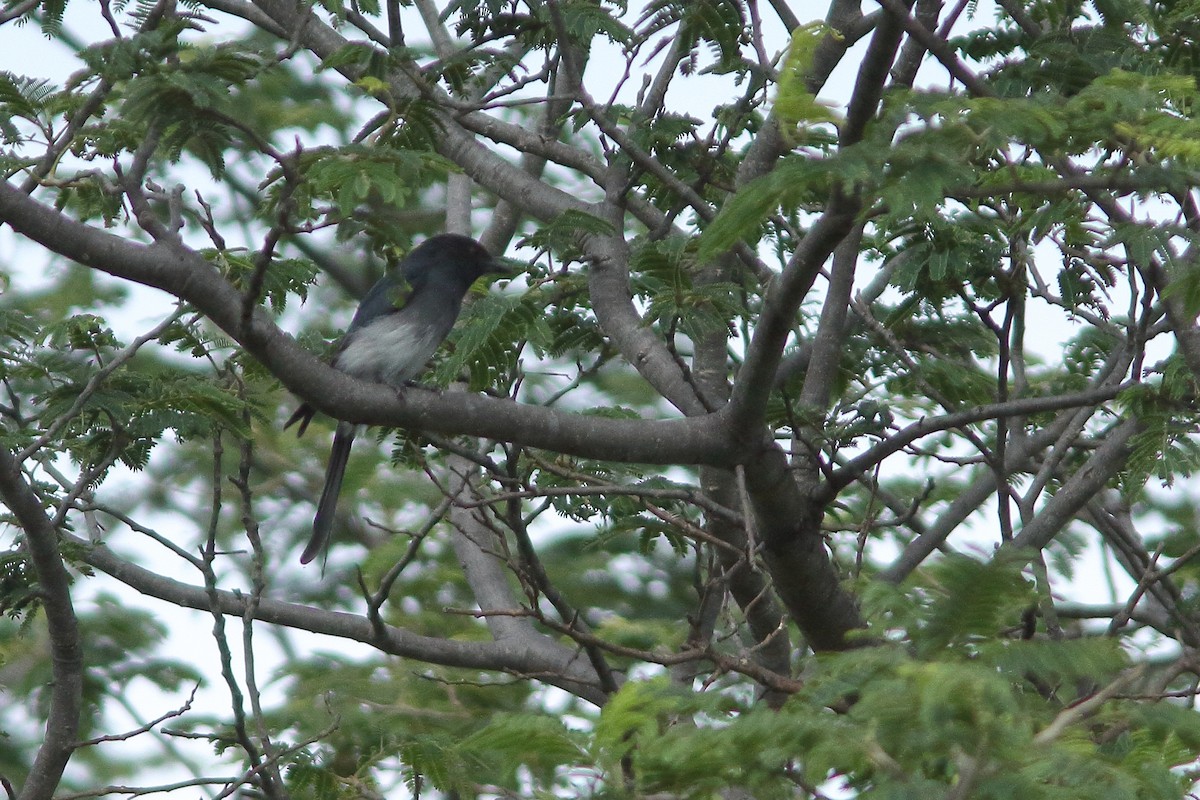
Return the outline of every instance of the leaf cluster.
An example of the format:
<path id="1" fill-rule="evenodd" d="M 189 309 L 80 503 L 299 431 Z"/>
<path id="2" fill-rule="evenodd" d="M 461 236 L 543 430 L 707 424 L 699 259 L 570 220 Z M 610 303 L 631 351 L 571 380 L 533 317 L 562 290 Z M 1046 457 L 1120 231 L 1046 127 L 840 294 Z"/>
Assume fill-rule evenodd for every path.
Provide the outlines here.
<path id="1" fill-rule="evenodd" d="M 137 150 L 148 135 L 158 140 L 160 154 L 175 162 L 187 150 L 218 176 L 224 171 L 226 154 L 239 130 L 230 100 L 233 89 L 254 79 L 267 65 L 259 53 L 237 42 L 208 47 L 189 44 L 178 39 L 186 24 L 178 19 L 127 38 L 110 40 L 86 49 L 80 55 L 96 77 L 116 86 L 111 102 L 119 104 L 120 122 L 102 123 L 94 128 L 98 155 Z"/>
<path id="2" fill-rule="evenodd" d="M 102 316 L 81 312 L 34 327 L 34 318 L 12 310 L 3 315 L 9 345 L 0 354 L 0 373 L 11 389 L 28 390 L 29 414 L 42 431 L 54 431 L 56 448 L 82 465 L 97 469 L 91 480 L 100 481 L 109 467 L 117 460 L 136 470 L 144 467 L 155 444 L 169 431 L 180 441 L 208 438 L 218 428 L 247 434 L 245 414 L 259 415 L 259 410 L 231 392 L 223 380 L 144 353 L 100 377 L 96 372 L 121 356 L 127 345 L 119 340 Z M 207 346 L 181 322 L 164 329 L 160 345 L 176 344 L 204 355 Z M 33 434 L 28 430 L 21 434 L 7 433 L 7 440 L 25 445 Z"/>
<path id="3" fill-rule="evenodd" d="M 466 373 L 469 391 L 479 391 L 489 387 L 507 392 L 519 377 L 519 360 L 525 345 L 531 346 L 535 353 L 542 352 L 551 345 L 552 335 L 544 313 L 543 298 L 537 291 L 520 295 L 491 292 L 477 297 L 472 303 L 453 339 L 453 351 L 442 362 L 433 376 L 434 383 L 444 385 Z"/>
<path id="4" fill-rule="evenodd" d="M 648 39 L 673 26 L 677 26 L 676 33 L 689 56 L 681 65 L 680 69 L 685 75 L 699 70 L 698 56 L 701 48 L 706 48 L 714 62 L 710 69 L 717 73 L 739 72 L 745 69 L 741 49 L 749 28 L 745 6 L 740 2 L 719 2 L 715 0 L 700 0 L 696 2 L 683 2 L 679 0 L 653 0 L 646 7 L 636 26 L 638 38 Z"/>
<path id="5" fill-rule="evenodd" d="M 603 710 L 595 728 L 602 761 L 613 775 L 625 758 L 638 793 L 669 792 L 692 798 L 738 786 L 758 797 L 792 797 L 797 789 L 833 784 L 872 797 L 940 797 L 959 785 L 970 785 L 974 797 L 1179 797 L 1187 781 L 1172 768 L 1191 759 L 1200 731 L 1195 714 L 1168 705 L 1146 706 L 1130 701 L 1112 701 L 1092 720 L 1077 720 L 1053 736 L 1043 734 L 1081 691 L 1085 696 L 1121 673 L 1127 661 L 1114 639 L 1024 640 L 1003 635 L 1032 597 L 1016 561 L 988 564 L 961 558 L 946 561 L 924 580 L 904 592 L 870 591 L 864 596 L 874 614 L 885 613 L 912 646 L 880 645 L 819 658 L 807 671 L 804 687 L 778 712 L 750 705 L 724 692 L 693 693 L 662 679 L 629 682 Z"/>
<path id="6" fill-rule="evenodd" d="M 642 242 L 632 255 L 630 266 L 635 271 L 632 289 L 648 301 L 644 319 L 650 323 L 656 323 L 669 339 L 677 330 L 696 343 L 715 333 L 736 330 L 733 322 L 745 313 L 741 287 L 729 281 L 709 281 L 698 284 L 694 277 L 700 272 L 694 240 L 678 238 Z"/>
<path id="7" fill-rule="evenodd" d="M 378 251 L 391 252 L 408 243 L 405 229 L 394 224 L 396 210 L 413 204 L 421 191 L 437 178 L 446 176 L 448 164 L 432 152 L 349 144 L 334 148 L 316 148 L 305 151 L 299 159 L 300 182 L 283 193 L 284 184 L 276 183 L 277 203 L 286 199 L 289 209 L 298 220 L 336 226 L 339 238 L 346 239 L 365 233 Z"/>
<path id="8" fill-rule="evenodd" d="M 1135 496 L 1140 495 L 1147 480 L 1154 476 L 1164 487 L 1171 487 L 1178 478 L 1191 476 L 1200 466 L 1200 442 L 1196 441 L 1195 432 L 1200 422 L 1200 411 L 1196 407 L 1196 385 L 1194 377 L 1176 354 L 1163 364 L 1160 381 L 1140 384 L 1125 391 L 1118 400 L 1123 409 L 1137 416 L 1143 427 L 1130 441 L 1130 450 L 1122 477 L 1122 484 L 1126 491 Z"/>

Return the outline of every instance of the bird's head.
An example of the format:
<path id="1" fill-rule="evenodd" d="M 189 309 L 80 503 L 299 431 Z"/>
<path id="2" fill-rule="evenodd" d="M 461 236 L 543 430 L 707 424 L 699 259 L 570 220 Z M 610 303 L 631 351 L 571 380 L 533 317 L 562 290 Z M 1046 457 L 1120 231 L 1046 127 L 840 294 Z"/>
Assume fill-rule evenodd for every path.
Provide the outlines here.
<path id="1" fill-rule="evenodd" d="M 447 282 L 461 286 L 464 292 L 476 279 L 486 274 L 505 274 L 510 271 L 502 261 L 494 257 L 477 241 L 467 236 L 456 234 L 441 234 L 427 239 L 411 251 L 400 265 L 405 279 L 414 288 L 426 282 Z"/>

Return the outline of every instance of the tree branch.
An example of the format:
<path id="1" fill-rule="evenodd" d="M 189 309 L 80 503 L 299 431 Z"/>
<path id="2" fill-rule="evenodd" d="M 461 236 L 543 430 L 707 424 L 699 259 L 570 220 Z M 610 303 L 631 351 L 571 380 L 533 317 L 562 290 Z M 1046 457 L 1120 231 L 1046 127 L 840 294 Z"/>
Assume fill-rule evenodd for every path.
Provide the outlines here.
<path id="1" fill-rule="evenodd" d="M 259 621 L 365 643 L 385 653 L 448 666 L 502 671 L 521 676 L 533 676 L 599 705 L 603 703 L 605 695 L 586 657 L 572 649 L 549 643 L 535 651 L 505 642 L 460 641 L 424 636 L 391 626 L 379 626 L 365 616 L 325 610 L 265 597 L 258 601 L 255 617 Z M 145 595 L 182 607 L 242 618 L 251 599 L 240 592 L 217 590 L 210 595 L 203 587 L 186 584 L 150 571 L 121 558 L 104 545 L 93 545 L 78 537 L 65 535 L 67 539 L 86 550 L 85 562 Z"/>
<path id="2" fill-rule="evenodd" d="M 52 683 L 50 689 L 45 734 L 17 800 L 48 800 L 53 796 L 76 745 L 82 704 L 83 680 L 83 650 L 69 589 L 71 581 L 59 549 L 57 532 L 43 510 L 42 503 L 22 474 L 20 465 L 6 448 L 0 448 L 0 497 L 16 518 L 25 535 L 25 547 L 37 579 L 39 604 L 45 614 L 50 646 Z"/>
<path id="3" fill-rule="evenodd" d="M 731 422 L 735 436 L 746 439 L 746 445 L 756 445 L 754 437 L 759 436 L 761 423 L 773 385 L 773 377 L 779 365 L 783 348 L 793 328 L 796 311 L 812 286 L 821 267 L 837 245 L 851 229 L 858 203 L 838 195 L 832 198 L 827 209 L 804 236 L 785 269 L 767 291 L 758 325 L 755 329 L 733 387 L 730 403 L 720 413 Z"/>
<path id="4" fill-rule="evenodd" d="M 1011 541 L 1011 547 L 1039 550 L 1046 546 L 1108 482 L 1125 465 L 1129 440 L 1144 426 L 1135 417 L 1121 422 L 1105 433 L 1102 444 L 1054 495 L 1045 506 Z"/>
<path id="5" fill-rule="evenodd" d="M 321 411 L 351 422 L 425 429 L 436 432 L 465 434 L 600 459 L 641 463 L 729 463 L 729 443 L 714 414 L 689 419 L 635 420 L 572 414 L 485 396 L 406 389 L 400 396 L 388 387 L 356 380 L 320 361 L 278 328 L 265 312 L 257 308 L 246 331 L 241 329 L 242 296 L 203 258 L 186 248 L 159 243 L 147 245 L 127 240 L 77 222 L 30 198 L 7 183 L 0 183 L 0 220 L 54 252 L 118 277 L 166 291 L 190 303 L 239 342 L 289 388 Z"/>
<path id="6" fill-rule="evenodd" d="M 932 434 L 992 419 L 1026 416 L 1030 414 L 1067 409 L 1088 407 L 1115 398 L 1128 384 L 1114 386 L 1103 386 L 1075 394 L 1044 397 L 1030 397 L 982 406 L 965 411 L 924 419 L 911 424 L 848 462 L 831 475 L 828 482 L 828 492 L 835 494 L 888 456 L 898 452 L 919 439 Z"/>

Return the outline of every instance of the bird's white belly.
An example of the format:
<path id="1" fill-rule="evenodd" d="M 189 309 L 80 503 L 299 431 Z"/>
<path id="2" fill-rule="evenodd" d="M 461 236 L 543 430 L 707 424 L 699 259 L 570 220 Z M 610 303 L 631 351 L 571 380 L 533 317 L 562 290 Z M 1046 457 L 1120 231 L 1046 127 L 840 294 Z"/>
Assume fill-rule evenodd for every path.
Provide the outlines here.
<path id="1" fill-rule="evenodd" d="M 356 332 L 352 339 L 338 355 L 335 361 L 336 367 L 359 378 L 400 386 L 413 379 L 421 370 L 437 349 L 441 337 L 427 325 L 421 326 L 392 315 L 382 318 Z"/>

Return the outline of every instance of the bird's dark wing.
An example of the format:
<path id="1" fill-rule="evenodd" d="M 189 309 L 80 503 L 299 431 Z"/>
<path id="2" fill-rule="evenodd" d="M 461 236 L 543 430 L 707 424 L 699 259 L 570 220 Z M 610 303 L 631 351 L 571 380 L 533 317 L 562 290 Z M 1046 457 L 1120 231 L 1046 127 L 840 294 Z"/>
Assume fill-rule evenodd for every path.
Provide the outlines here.
<path id="1" fill-rule="evenodd" d="M 376 282 L 363 298 L 340 345 L 339 350 L 349 336 L 359 329 L 368 325 L 380 317 L 403 309 L 412 295 L 412 287 L 397 271 L 393 271 Z"/>
<path id="2" fill-rule="evenodd" d="M 356 332 L 381 316 L 396 312 L 404 307 L 412 293 L 411 287 L 397 272 L 385 276 L 376 282 L 363 298 L 349 326 L 335 347 L 331 360 L 336 361 L 337 355 L 344 349 Z M 283 427 L 285 430 L 299 422 L 297 437 L 303 436 L 316 411 L 307 403 L 302 403 L 289 418 Z"/>

